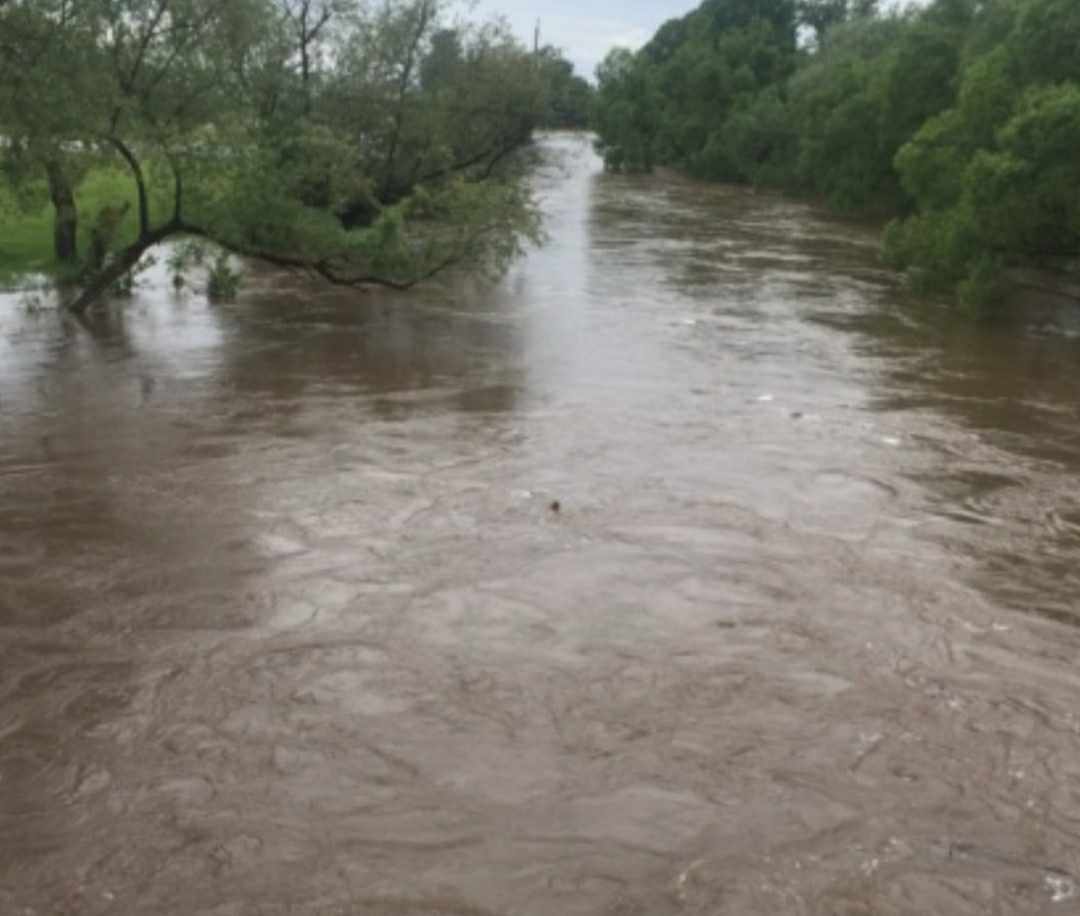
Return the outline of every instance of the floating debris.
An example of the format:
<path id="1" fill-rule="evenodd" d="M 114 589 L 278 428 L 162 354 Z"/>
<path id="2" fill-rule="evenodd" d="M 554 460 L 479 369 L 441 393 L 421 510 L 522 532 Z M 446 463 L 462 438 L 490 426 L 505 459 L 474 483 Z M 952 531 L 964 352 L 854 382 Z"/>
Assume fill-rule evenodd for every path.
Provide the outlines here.
<path id="1" fill-rule="evenodd" d="M 1045 874 L 1044 882 L 1051 895 L 1051 902 L 1056 903 L 1062 903 L 1076 898 L 1080 893 L 1080 887 L 1075 880 L 1069 876 L 1058 873 Z"/>

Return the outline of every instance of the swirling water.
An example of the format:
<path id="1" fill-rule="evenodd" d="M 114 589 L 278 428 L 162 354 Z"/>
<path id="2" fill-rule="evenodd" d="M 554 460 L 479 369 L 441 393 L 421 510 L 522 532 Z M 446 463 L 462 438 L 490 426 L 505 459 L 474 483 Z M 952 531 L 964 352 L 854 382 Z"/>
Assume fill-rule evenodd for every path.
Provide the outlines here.
<path id="1" fill-rule="evenodd" d="M 400 296 L 333 291 L 301 277 L 257 272 L 237 304 L 213 306 L 160 280 L 82 321 L 0 300 L 0 914 L 535 916 L 1064 914 L 1080 912 L 1080 345 L 1067 312 L 981 325 L 911 300 L 878 262 L 875 233 L 781 197 L 678 180 L 604 175 L 586 140 L 552 136 L 537 183 L 550 237 L 493 290 L 463 283 Z"/>

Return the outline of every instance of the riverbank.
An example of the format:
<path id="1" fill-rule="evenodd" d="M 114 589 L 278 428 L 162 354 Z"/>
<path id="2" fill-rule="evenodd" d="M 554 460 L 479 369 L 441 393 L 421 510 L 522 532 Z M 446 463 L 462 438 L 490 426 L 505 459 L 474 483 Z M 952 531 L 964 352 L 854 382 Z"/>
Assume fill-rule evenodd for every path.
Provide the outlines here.
<path id="1" fill-rule="evenodd" d="M 54 210 L 48 199 L 46 183 L 43 178 L 29 188 L 25 201 L 17 200 L 8 187 L 0 183 L 0 287 L 14 288 L 20 278 L 31 274 L 57 276 L 67 267 L 56 260 L 53 245 Z M 103 206 L 127 207 L 127 212 L 117 229 L 115 240 L 116 245 L 130 244 L 137 236 L 137 195 L 130 175 L 117 168 L 99 166 L 89 170 L 74 189 L 79 219 L 79 249 L 82 254 L 88 247 L 91 230 Z M 164 208 L 168 206 L 168 190 L 151 184 L 151 205 Z"/>

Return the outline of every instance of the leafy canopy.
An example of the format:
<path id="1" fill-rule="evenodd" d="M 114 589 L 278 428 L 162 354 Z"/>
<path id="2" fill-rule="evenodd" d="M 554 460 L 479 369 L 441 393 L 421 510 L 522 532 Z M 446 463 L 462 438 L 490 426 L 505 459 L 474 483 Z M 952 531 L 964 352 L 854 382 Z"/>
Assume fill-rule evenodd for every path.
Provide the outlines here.
<path id="1" fill-rule="evenodd" d="M 964 302 L 993 301 L 1004 289 L 1004 278 L 1014 265 L 1067 265 L 1080 259 L 1080 136 L 1077 132 L 1080 75 L 1080 5 L 1073 0 L 937 0 L 916 8 L 879 7 L 873 0 L 802 0 L 798 3 L 707 0 L 692 13 L 666 23 L 639 53 L 614 49 L 599 68 L 595 120 L 599 147 L 610 169 L 647 170 L 656 165 L 670 165 L 708 179 L 771 185 L 824 197 L 833 207 L 896 216 L 886 235 L 886 256 L 925 286 L 956 290 Z"/>
<path id="2" fill-rule="evenodd" d="M 408 286 L 454 265 L 497 271 L 539 230 L 520 155 L 559 97 L 565 101 L 574 84 L 556 51 L 536 56 L 514 40 L 503 25 L 448 23 L 441 0 L 385 0 L 367 6 L 336 0 L 0 0 L 0 128 L 13 190 L 30 189 L 50 161 L 78 176 L 90 168 L 112 165 L 126 169 L 132 181 L 134 232 L 102 262 L 87 264 L 73 307 L 85 308 L 149 247 L 176 233 L 203 235 L 230 249 L 287 266 L 309 269 L 336 283 Z"/>

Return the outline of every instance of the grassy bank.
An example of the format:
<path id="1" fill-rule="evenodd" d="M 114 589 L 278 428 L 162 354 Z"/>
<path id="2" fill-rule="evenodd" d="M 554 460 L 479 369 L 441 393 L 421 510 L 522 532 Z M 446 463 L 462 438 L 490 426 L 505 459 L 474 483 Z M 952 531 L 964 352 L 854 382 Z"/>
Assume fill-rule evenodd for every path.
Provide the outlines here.
<path id="1" fill-rule="evenodd" d="M 26 201 L 18 201 L 4 184 L 0 182 L 0 286 L 9 287 L 17 284 L 20 277 L 35 273 L 56 274 L 61 268 L 53 256 L 53 209 L 49 201 L 46 186 L 43 180 L 31 188 Z M 102 207 L 130 205 L 114 241 L 114 246 L 121 246 L 135 240 L 137 233 L 137 197 L 131 177 L 119 168 L 104 166 L 91 169 L 79 183 L 75 191 L 79 217 L 79 249 L 81 254 L 88 249 L 91 228 Z M 168 194 L 163 190 L 153 195 L 152 207 L 168 207 Z"/>

